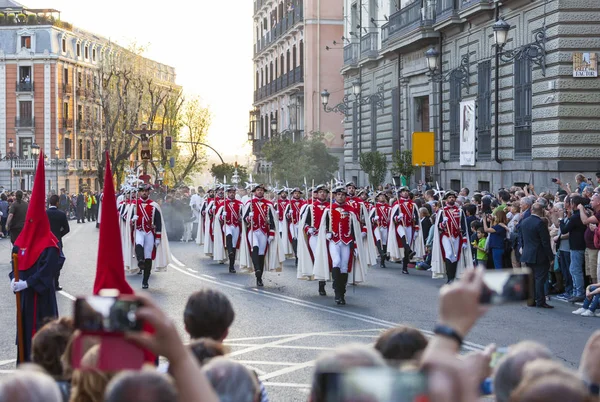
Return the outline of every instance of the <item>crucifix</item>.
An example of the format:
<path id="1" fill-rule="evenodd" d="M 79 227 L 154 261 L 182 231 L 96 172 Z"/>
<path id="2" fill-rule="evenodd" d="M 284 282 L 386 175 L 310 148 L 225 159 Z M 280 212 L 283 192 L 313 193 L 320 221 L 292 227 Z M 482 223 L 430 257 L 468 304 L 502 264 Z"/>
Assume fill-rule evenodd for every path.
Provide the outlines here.
<path id="1" fill-rule="evenodd" d="M 140 140 L 141 144 L 141 150 L 140 155 L 143 162 L 143 172 L 145 176 L 147 173 L 147 165 L 148 161 L 152 159 L 149 140 L 158 134 L 162 133 L 162 130 L 147 130 L 147 122 L 142 122 L 140 130 L 134 130 L 128 131 L 131 135 Z"/>

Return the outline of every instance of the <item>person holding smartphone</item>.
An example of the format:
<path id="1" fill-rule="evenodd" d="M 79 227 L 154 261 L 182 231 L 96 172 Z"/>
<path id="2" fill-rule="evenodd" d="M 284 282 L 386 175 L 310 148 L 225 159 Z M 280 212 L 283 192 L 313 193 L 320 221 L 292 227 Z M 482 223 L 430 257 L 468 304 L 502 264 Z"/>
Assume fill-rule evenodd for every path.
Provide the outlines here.
<path id="1" fill-rule="evenodd" d="M 483 228 L 489 235 L 488 243 L 489 242 L 488 248 L 491 250 L 495 269 L 500 269 L 504 268 L 504 242 L 507 237 L 508 229 L 506 215 L 503 210 L 496 210 L 494 214 L 487 214 L 483 220 Z"/>

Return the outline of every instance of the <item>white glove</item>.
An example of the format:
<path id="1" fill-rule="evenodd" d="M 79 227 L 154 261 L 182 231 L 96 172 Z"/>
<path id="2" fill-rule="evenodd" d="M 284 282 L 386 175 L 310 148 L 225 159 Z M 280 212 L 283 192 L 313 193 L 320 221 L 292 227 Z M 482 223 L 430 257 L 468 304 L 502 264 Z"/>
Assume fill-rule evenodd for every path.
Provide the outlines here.
<path id="1" fill-rule="evenodd" d="M 375 221 L 379 221 L 379 217 L 377 216 L 376 216 L 372 219 Z"/>
<path id="2" fill-rule="evenodd" d="M 327 240 L 331 240 L 333 235 L 333 233 L 331 232 L 327 232 L 326 235 Z"/>
<path id="3" fill-rule="evenodd" d="M 444 215 L 442 222 L 447 222 L 448 218 L 445 216 Z"/>
<path id="4" fill-rule="evenodd" d="M 353 251 L 354 256 L 358 258 L 358 250 L 356 247 Z"/>
<path id="5" fill-rule="evenodd" d="M 467 243 L 463 243 L 463 247 L 462 245 L 463 250 L 466 250 L 469 246 L 469 244 Z"/>
<path id="6" fill-rule="evenodd" d="M 159 247 L 161 240 L 162 239 L 155 239 L 155 246 L 158 247 Z"/>
<path id="7" fill-rule="evenodd" d="M 273 241 L 274 237 L 275 236 L 269 236 L 268 238 L 268 242 L 271 243 Z"/>
<path id="8" fill-rule="evenodd" d="M 3 214 L 0 210 L 0 218 L 1 216 L 2 218 Z"/>
<path id="9" fill-rule="evenodd" d="M 316 233 L 316 229 L 314 227 L 310 227 L 308 230 L 308 234 L 310 235 L 314 235 Z"/>
<path id="10" fill-rule="evenodd" d="M 253 212 L 250 212 L 248 215 L 249 218 L 253 218 L 254 215 Z"/>
<path id="11" fill-rule="evenodd" d="M 403 213 L 399 213 L 398 217 L 399 219 L 403 219 L 404 218 L 404 214 Z"/>
<path id="12" fill-rule="evenodd" d="M 367 233 L 365 232 L 361 232 L 361 234 L 362 238 L 366 238 L 367 237 Z"/>
<path id="13" fill-rule="evenodd" d="M 14 288 L 15 279 L 13 279 L 15 278 L 11 279 L 10 284 L 10 288 L 12 292 Z"/>
<path id="14" fill-rule="evenodd" d="M 13 292 L 19 292 L 23 290 L 27 289 L 28 286 L 26 281 L 20 280 L 13 283 Z"/>
<path id="15" fill-rule="evenodd" d="M 138 216 L 136 215 L 135 215 L 131 218 L 131 222 L 134 222 L 138 220 Z"/>

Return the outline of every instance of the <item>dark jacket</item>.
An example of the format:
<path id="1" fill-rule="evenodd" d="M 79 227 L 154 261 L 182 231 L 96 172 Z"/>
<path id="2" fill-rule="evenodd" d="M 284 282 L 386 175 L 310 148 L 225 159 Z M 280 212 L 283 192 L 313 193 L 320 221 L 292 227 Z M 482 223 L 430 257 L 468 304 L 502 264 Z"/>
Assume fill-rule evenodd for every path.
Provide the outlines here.
<path id="1" fill-rule="evenodd" d="M 520 228 L 520 240 L 523 250 L 520 261 L 529 265 L 542 265 L 549 264 L 553 257 L 550 241 L 549 231 L 542 219 L 536 215 L 532 214 L 529 218 L 521 223 Z"/>
<path id="2" fill-rule="evenodd" d="M 62 241 L 62 237 L 69 233 L 70 229 L 67 217 L 65 213 L 55 207 L 51 207 L 47 210 L 47 214 L 50 224 L 50 228 L 52 232 L 57 238 L 60 241 Z"/>
<path id="3" fill-rule="evenodd" d="M 585 238 L 585 231 L 587 226 L 582 223 L 579 210 L 576 210 L 568 220 L 560 220 L 560 227 L 561 233 L 565 234 L 569 233 L 569 244 L 571 250 L 578 250 L 582 251 L 586 249 Z"/>

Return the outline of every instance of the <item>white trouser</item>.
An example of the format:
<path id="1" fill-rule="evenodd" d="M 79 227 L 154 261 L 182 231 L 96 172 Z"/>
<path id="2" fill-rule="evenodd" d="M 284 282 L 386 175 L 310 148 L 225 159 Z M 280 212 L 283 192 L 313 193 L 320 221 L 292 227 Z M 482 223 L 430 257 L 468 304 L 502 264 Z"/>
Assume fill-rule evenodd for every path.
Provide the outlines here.
<path id="1" fill-rule="evenodd" d="M 404 235 L 405 236 L 409 246 L 410 247 L 412 248 L 413 238 L 413 228 L 411 227 L 406 227 L 400 224 L 397 227 L 397 232 L 401 239 Z"/>
<path id="2" fill-rule="evenodd" d="M 259 248 L 259 255 L 264 255 L 265 253 L 268 238 L 266 234 L 259 230 L 254 230 L 256 231 L 251 231 L 249 234 L 249 240 L 252 246 L 252 248 L 257 247 Z"/>
<path id="3" fill-rule="evenodd" d="M 289 229 L 292 239 L 296 239 L 298 238 L 298 234 L 299 226 L 300 225 L 291 223 L 289 226 Z"/>
<path id="4" fill-rule="evenodd" d="M 309 245 L 312 252 L 313 256 L 316 256 L 316 252 L 318 244 L 318 236 L 316 235 L 310 235 L 309 238 Z"/>
<path id="5" fill-rule="evenodd" d="M 388 235 L 388 228 L 386 227 L 377 227 L 374 232 L 374 235 L 376 240 L 381 242 L 382 245 L 387 245 Z"/>
<path id="6" fill-rule="evenodd" d="M 341 241 L 337 243 L 329 240 L 329 249 L 332 261 L 332 265 L 335 269 L 335 267 L 340 268 L 341 273 L 348 273 L 350 255 L 351 253 L 349 244 L 345 244 Z"/>
<path id="7" fill-rule="evenodd" d="M 142 245 L 144 249 L 144 259 L 151 259 L 154 246 L 154 236 L 152 232 L 145 232 L 140 230 L 136 230 L 135 239 L 135 245 Z"/>
<path id="8" fill-rule="evenodd" d="M 451 262 L 456 262 L 458 259 L 458 253 L 460 250 L 460 237 L 454 237 L 442 236 L 442 244 L 444 251 L 445 259 L 447 259 Z"/>
<path id="9" fill-rule="evenodd" d="M 232 237 L 232 243 L 234 248 L 236 248 L 240 232 L 240 230 L 239 226 L 233 225 L 226 225 L 225 228 L 225 236 L 231 235 Z"/>

